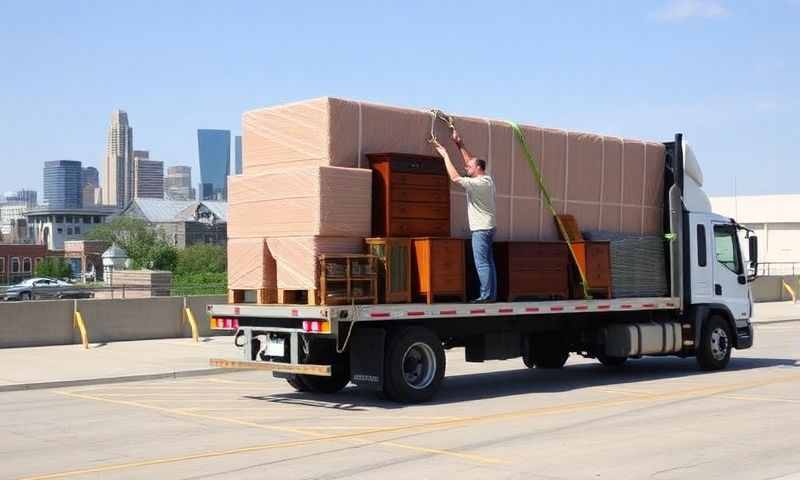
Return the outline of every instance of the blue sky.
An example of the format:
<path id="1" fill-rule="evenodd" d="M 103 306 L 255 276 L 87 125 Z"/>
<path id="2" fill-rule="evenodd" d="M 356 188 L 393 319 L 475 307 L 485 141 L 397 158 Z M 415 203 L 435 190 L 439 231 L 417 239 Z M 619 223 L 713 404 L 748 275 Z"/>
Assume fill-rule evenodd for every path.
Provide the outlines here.
<path id="1" fill-rule="evenodd" d="M 101 168 L 110 113 L 115 107 L 127 110 L 134 130 L 135 148 L 148 150 L 167 165 L 192 164 L 197 183 L 197 128 L 223 128 L 238 134 L 241 113 L 247 109 L 307 98 L 329 95 L 421 108 L 436 107 L 458 113 L 516 120 L 523 123 L 664 141 L 681 131 L 694 146 L 705 173 L 707 191 L 713 195 L 732 194 L 735 180 L 739 194 L 800 193 L 800 164 L 797 153 L 800 136 L 800 0 L 738 2 L 719 0 L 524 2 L 395 2 L 137 1 L 127 2 L 65 1 L 42 2 L 0 0 L 0 192 L 23 187 L 41 189 L 41 167 L 45 160 L 72 159 Z"/>

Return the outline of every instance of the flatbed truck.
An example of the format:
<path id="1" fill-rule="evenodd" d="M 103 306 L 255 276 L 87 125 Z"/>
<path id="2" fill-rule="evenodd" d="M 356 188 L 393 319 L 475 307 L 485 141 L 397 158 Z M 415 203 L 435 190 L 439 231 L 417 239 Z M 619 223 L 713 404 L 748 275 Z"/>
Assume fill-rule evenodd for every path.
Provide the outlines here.
<path id="1" fill-rule="evenodd" d="M 757 237 L 731 219 L 712 213 L 708 198 L 702 190 L 702 173 L 692 150 L 678 133 L 673 141 L 665 142 L 664 198 L 665 272 L 669 295 L 662 297 L 503 302 L 484 304 L 453 303 L 328 306 L 239 304 L 209 305 L 208 314 L 212 329 L 235 330 L 234 343 L 242 350 L 242 359 L 211 359 L 212 366 L 269 370 L 301 392 L 335 393 L 350 383 L 375 390 L 388 399 L 409 404 L 430 400 L 438 390 L 445 373 L 445 349 L 464 347 L 467 362 L 521 358 L 528 368 L 561 369 L 572 352 L 596 359 L 608 367 L 619 367 L 629 359 L 650 356 L 695 357 L 701 369 L 718 370 L 727 367 L 733 349 L 749 349 L 753 343 L 751 283 L 757 269 Z M 746 241 L 749 253 L 746 266 L 741 244 Z"/>

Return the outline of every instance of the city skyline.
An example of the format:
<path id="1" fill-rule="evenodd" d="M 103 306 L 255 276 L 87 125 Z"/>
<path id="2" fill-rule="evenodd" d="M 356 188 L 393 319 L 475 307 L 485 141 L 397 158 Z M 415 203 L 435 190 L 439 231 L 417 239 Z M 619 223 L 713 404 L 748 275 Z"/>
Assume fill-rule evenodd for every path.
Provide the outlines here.
<path id="1" fill-rule="evenodd" d="M 512 120 L 527 124 L 667 142 L 679 131 L 692 144 L 706 175 L 708 193 L 717 195 L 744 194 L 790 193 L 799 190 L 793 179 L 800 175 L 793 139 L 800 135 L 795 119 L 800 106 L 800 60 L 790 46 L 800 44 L 800 33 L 796 28 L 800 7 L 796 0 L 756 3 L 714 1 L 722 7 L 710 10 L 680 9 L 681 1 L 557 4 L 514 3 L 508 9 L 486 9 L 477 5 L 427 4 L 324 5 L 311 11 L 295 6 L 251 3 L 221 12 L 205 1 L 190 10 L 179 4 L 154 6 L 117 3 L 98 10 L 89 4 L 50 3 L 48 14 L 65 21 L 52 27 L 31 20 L 39 14 L 34 3 L 8 3 L 0 30 L 0 49 L 14 73 L 0 78 L 0 144 L 5 145 L 0 167 L 9 172 L 0 179 L 0 191 L 22 188 L 42 189 L 37 177 L 19 166 L 39 167 L 46 160 L 73 158 L 98 167 L 104 155 L 108 113 L 119 107 L 133 116 L 137 144 L 146 145 L 168 166 L 182 164 L 193 167 L 193 186 L 199 183 L 195 130 L 207 126 L 239 132 L 243 111 L 326 95 L 425 109 L 435 107 L 457 114 Z M 480 30 L 455 47 L 431 48 L 430 30 Z M 112 41 L 120 18 L 152 26 L 147 36 Z M 384 36 L 380 32 L 414 18 L 401 40 Z M 42 142 L 39 134 L 43 125 L 57 125 Z M 128 71 L 108 81 L 109 71 Z M 289 38 L 294 44 L 290 50 L 281 47 Z M 309 35 L 298 35 L 297 26 L 302 25 Z M 137 59 L 137 68 L 130 72 L 132 58 Z"/>
<path id="2" fill-rule="evenodd" d="M 95 164 L 90 161 L 76 160 L 82 163 L 81 188 L 87 190 L 83 195 L 84 199 L 97 197 L 101 203 L 87 203 L 87 205 L 106 205 L 109 198 L 103 189 L 108 187 L 106 172 L 109 168 L 109 156 L 112 149 L 118 147 L 124 149 L 130 148 L 130 162 L 126 161 L 124 155 L 114 165 L 113 172 L 119 167 L 128 172 L 129 180 L 124 178 L 118 179 L 121 186 L 131 191 L 129 200 L 135 196 L 137 190 L 136 181 L 136 153 L 143 153 L 147 156 L 150 150 L 136 150 L 133 141 L 133 130 L 126 110 L 116 109 L 112 112 L 112 121 L 107 130 L 104 148 L 106 152 L 102 159 Z M 166 188 L 167 170 L 174 167 L 187 167 L 191 177 L 190 185 L 198 185 L 202 183 L 200 176 L 199 159 L 199 152 L 195 150 L 193 163 L 198 165 L 197 169 L 179 161 L 169 163 L 162 160 L 156 161 L 162 164 L 162 184 L 163 198 L 166 198 Z M 8 193 L 19 191 L 30 191 L 44 195 L 44 184 L 40 175 L 37 182 L 27 178 L 20 183 L 0 190 L 4 190 Z M 241 168 L 241 135 L 232 138 L 229 155 L 231 160 L 228 169 L 228 174 L 234 174 L 236 167 Z M 54 160 L 42 160 L 42 169 L 49 162 Z M 95 191 L 89 192 L 87 183 L 94 187 Z M 149 165 L 149 170 L 154 172 L 155 165 Z M 231 130 L 212 130 L 213 131 L 225 131 L 232 135 Z M 203 129 L 195 129 L 192 133 L 196 136 L 198 131 Z M 190 186 L 190 190 L 194 193 L 194 188 Z M 158 198 L 150 196 L 146 198 Z"/>

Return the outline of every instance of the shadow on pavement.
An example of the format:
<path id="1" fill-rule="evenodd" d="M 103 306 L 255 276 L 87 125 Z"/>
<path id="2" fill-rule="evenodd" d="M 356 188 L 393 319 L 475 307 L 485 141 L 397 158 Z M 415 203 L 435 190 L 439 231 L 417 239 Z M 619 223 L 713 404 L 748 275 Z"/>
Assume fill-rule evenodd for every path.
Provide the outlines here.
<path id="1" fill-rule="evenodd" d="M 699 369 L 694 358 L 646 358 L 637 360 L 629 360 L 621 369 L 611 369 L 596 363 L 584 363 L 553 370 L 523 368 L 516 370 L 446 376 L 436 398 L 427 405 L 436 405 L 535 393 L 554 393 L 606 386 L 617 386 L 655 380 L 708 376 L 710 382 L 716 372 L 706 372 Z M 395 409 L 407 406 L 379 398 L 372 391 L 351 386 L 335 394 L 314 394 L 298 392 L 260 396 L 247 396 L 246 398 L 274 403 L 309 406 L 344 411 L 363 411 L 369 408 Z M 789 367 L 800 368 L 800 360 L 772 358 L 733 358 L 726 371 L 744 371 L 775 367 Z"/>

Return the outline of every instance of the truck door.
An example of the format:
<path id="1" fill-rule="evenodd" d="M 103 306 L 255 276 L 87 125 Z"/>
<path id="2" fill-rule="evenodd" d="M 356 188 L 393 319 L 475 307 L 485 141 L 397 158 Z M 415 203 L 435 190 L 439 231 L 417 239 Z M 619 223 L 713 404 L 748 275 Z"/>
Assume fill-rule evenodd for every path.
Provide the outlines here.
<path id="1" fill-rule="evenodd" d="M 726 305 L 735 319 L 747 319 L 750 315 L 750 303 L 748 293 L 747 277 L 745 273 L 740 250 L 736 227 L 730 224 L 713 223 L 713 231 L 714 241 L 712 245 L 714 256 L 713 278 L 714 282 L 714 303 L 720 303 Z"/>

